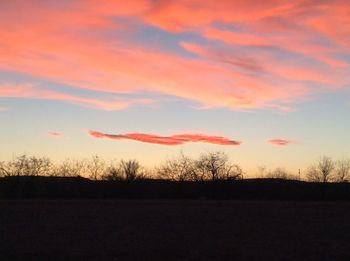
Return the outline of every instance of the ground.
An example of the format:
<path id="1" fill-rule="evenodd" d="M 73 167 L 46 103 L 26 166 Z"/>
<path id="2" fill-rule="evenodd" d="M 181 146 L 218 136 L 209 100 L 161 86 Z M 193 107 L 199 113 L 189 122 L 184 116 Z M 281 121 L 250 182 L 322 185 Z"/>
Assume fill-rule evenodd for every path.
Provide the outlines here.
<path id="1" fill-rule="evenodd" d="M 350 260 L 350 203 L 319 202 L 233 201 L 190 200 L 186 201 L 163 200 L 8 200 L 0 202 L 0 260 Z"/>

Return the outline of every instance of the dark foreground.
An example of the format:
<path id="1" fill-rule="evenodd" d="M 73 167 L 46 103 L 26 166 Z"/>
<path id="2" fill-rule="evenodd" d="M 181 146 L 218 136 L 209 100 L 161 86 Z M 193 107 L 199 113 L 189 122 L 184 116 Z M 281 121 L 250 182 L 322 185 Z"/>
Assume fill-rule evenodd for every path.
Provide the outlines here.
<path id="1" fill-rule="evenodd" d="M 189 200 L 183 201 L 110 200 L 2 200 L 0 204 L 0 260 L 7 260 L 350 260 L 350 203 L 285 202 L 265 201 L 256 202 Z"/>
<path id="2" fill-rule="evenodd" d="M 275 200 L 298 201 L 346 201 L 350 202 L 350 183 L 325 183 L 300 181 L 279 179 L 256 179 L 234 180 L 200 181 L 176 181 L 149 179 L 145 179 L 130 181 L 115 181 L 91 180 L 81 177 L 56 177 L 34 176 L 12 176 L 8 177 L 0 178 L 0 199 L 83 199 L 87 198 L 94 199 L 190 199 L 233 200 Z"/>

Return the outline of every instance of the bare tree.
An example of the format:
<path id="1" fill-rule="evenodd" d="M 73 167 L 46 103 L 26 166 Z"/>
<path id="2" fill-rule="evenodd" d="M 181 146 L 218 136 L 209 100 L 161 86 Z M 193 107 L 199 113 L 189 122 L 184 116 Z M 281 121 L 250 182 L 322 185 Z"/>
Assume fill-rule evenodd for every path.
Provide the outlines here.
<path id="1" fill-rule="evenodd" d="M 344 182 L 348 181 L 350 173 L 350 160 L 348 159 L 341 159 L 343 160 L 338 160 L 335 165 L 335 180 L 338 182 Z"/>
<path id="2" fill-rule="evenodd" d="M 153 168 L 147 168 L 143 166 L 139 172 L 138 177 L 138 179 L 153 179 L 155 178 L 154 174 L 155 172 Z"/>
<path id="3" fill-rule="evenodd" d="M 121 160 L 120 165 L 120 169 L 122 170 L 125 180 L 130 181 L 132 181 L 138 179 L 141 171 L 141 167 L 139 162 L 135 160 L 125 160 L 127 161 Z"/>
<path id="4" fill-rule="evenodd" d="M 321 182 L 321 176 L 318 170 L 316 165 L 311 165 L 313 166 L 310 166 L 307 170 L 306 174 L 307 178 L 308 181 L 315 182 Z"/>
<path id="5" fill-rule="evenodd" d="M 333 161 L 330 157 L 326 156 L 322 156 L 318 161 L 316 165 L 310 167 L 307 172 L 307 178 L 309 181 L 320 182 L 327 182 L 331 181 L 333 171 L 335 166 Z"/>
<path id="6" fill-rule="evenodd" d="M 221 179 L 239 179 L 243 178 L 243 173 L 241 169 L 238 165 L 234 165 L 229 162 L 228 157 L 225 153 L 221 152 L 209 152 L 205 154 L 202 154 L 196 163 L 197 170 L 200 172 L 200 176 L 204 177 L 204 179 L 209 179 L 213 181 Z"/>
<path id="7" fill-rule="evenodd" d="M 111 162 L 110 166 L 105 169 L 104 174 L 100 177 L 104 180 L 111 181 L 119 181 L 124 179 L 122 172 L 119 165 L 116 165 L 112 163 Z"/>
<path id="8" fill-rule="evenodd" d="M 28 156 L 24 154 L 19 156 L 18 156 L 7 162 L 0 162 L 0 175 L 5 176 L 40 176 L 51 175 L 52 169 L 53 169 L 53 165 L 49 159 L 45 157 Z"/>
<path id="9" fill-rule="evenodd" d="M 235 164 L 227 164 L 223 171 L 223 175 L 219 178 L 226 180 L 234 180 L 243 179 L 243 171 L 241 167 L 239 165 Z"/>
<path id="10" fill-rule="evenodd" d="M 7 175 L 8 176 L 25 176 L 29 174 L 29 160 L 27 155 L 23 154 L 14 158 L 10 161 L 9 160 L 5 166 Z"/>
<path id="11" fill-rule="evenodd" d="M 33 156 L 28 159 L 28 175 L 31 176 L 50 176 L 52 172 L 53 166 L 53 165 L 49 158 L 45 157 L 38 158 Z"/>
<path id="12" fill-rule="evenodd" d="M 179 157 L 177 158 L 171 159 L 166 161 L 162 166 L 157 169 L 158 176 L 163 179 L 167 179 L 175 181 L 197 181 L 201 179 L 201 178 L 196 171 L 195 166 L 195 162 L 190 158 L 181 153 Z"/>
<path id="13" fill-rule="evenodd" d="M 288 179 L 289 174 L 287 172 L 285 169 L 279 167 L 271 171 L 268 171 L 266 175 L 266 178 L 283 179 Z"/>
<path id="14" fill-rule="evenodd" d="M 91 159 L 86 163 L 86 170 L 90 179 L 96 180 L 101 178 L 105 170 L 106 166 L 104 160 L 103 160 L 97 155 L 93 155 Z"/>
<path id="15" fill-rule="evenodd" d="M 85 172 L 86 166 L 86 161 L 84 160 L 70 159 L 66 159 L 60 164 L 56 167 L 54 172 L 54 176 L 69 177 L 73 177 L 84 176 L 86 171 Z"/>
<path id="16" fill-rule="evenodd" d="M 120 180 L 133 181 L 137 179 L 141 179 L 145 177 L 145 172 L 143 168 L 137 160 L 122 160 L 116 164 L 112 162 L 109 167 L 105 170 L 103 175 L 101 177 L 102 179 L 107 180 Z"/>
<path id="17" fill-rule="evenodd" d="M 2 161 L 0 163 L 0 177 L 10 176 L 9 175 L 8 170 L 6 162 Z"/>
<path id="18" fill-rule="evenodd" d="M 330 181 L 332 172 L 334 169 L 334 165 L 333 161 L 330 157 L 326 156 L 322 156 L 318 163 L 318 168 L 322 176 L 322 180 L 323 182 L 327 182 Z"/>

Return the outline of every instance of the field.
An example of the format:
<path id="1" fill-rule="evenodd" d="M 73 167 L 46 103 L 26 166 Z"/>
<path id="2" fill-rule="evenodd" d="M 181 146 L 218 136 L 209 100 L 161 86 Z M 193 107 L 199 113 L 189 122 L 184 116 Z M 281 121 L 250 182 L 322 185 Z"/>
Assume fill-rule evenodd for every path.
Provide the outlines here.
<path id="1" fill-rule="evenodd" d="M 350 203 L 316 202 L 239 201 L 189 200 L 185 201 L 169 200 L 8 200 L 1 200 L 0 205 L 0 260 L 7 260 L 350 260 Z"/>

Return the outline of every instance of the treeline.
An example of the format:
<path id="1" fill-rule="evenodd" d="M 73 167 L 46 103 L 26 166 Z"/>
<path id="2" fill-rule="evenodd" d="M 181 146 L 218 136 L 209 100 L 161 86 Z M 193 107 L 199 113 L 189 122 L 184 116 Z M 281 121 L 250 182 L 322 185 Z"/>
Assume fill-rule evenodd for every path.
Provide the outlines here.
<path id="1" fill-rule="evenodd" d="M 126 160 L 114 161 L 107 163 L 97 155 L 93 155 L 90 159 L 67 159 L 60 163 L 54 164 L 48 157 L 42 157 L 28 156 L 24 154 L 16 157 L 11 160 L 0 162 L 0 176 L 4 177 L 23 176 L 34 176 L 57 177 L 85 177 L 94 180 L 133 180 L 145 178 L 147 174 L 146 170 L 142 168 L 139 162 L 135 160 Z"/>
<path id="2" fill-rule="evenodd" d="M 313 164 L 307 168 L 304 178 L 300 176 L 300 169 L 298 175 L 293 174 L 289 172 L 282 168 L 277 168 L 273 170 L 268 170 L 264 167 L 259 167 L 258 170 L 259 171 L 258 178 L 272 178 L 288 180 L 303 180 L 311 182 L 320 182 L 324 183 L 333 182 L 350 182 L 350 160 L 345 158 L 338 160 L 334 160 L 330 157 L 326 156 L 322 156 Z"/>
<path id="3" fill-rule="evenodd" d="M 235 180 L 243 178 L 243 171 L 238 165 L 230 162 L 228 156 L 222 152 L 209 152 L 201 155 L 198 159 L 193 159 L 182 154 L 178 157 L 166 161 L 158 167 L 152 170 L 145 168 L 136 160 L 123 160 L 107 162 L 95 154 L 89 159 L 78 160 L 72 159 L 68 159 L 58 164 L 54 164 L 49 158 L 23 155 L 16 157 L 8 162 L 0 162 L 0 176 L 4 177 L 15 176 L 38 176 L 61 177 L 86 177 L 92 180 L 123 181 L 131 181 L 143 179 L 161 179 L 175 181 Z"/>
<path id="4" fill-rule="evenodd" d="M 88 159 L 77 160 L 75 159 L 67 159 L 60 163 L 56 164 L 46 157 L 39 157 L 24 155 L 17 156 L 8 161 L 0 161 L 0 177 L 25 176 L 69 177 L 84 177 L 94 180 L 119 181 L 130 181 L 150 179 L 157 179 L 173 181 L 198 181 L 240 180 L 243 179 L 244 172 L 238 164 L 232 163 L 224 152 L 209 152 L 201 154 L 198 158 L 192 158 L 182 154 L 172 159 L 167 160 L 158 166 L 152 169 L 148 169 L 144 167 L 136 160 L 116 160 L 108 162 L 96 155 Z M 346 182 L 350 180 L 350 159 L 345 159 L 334 161 L 329 157 L 323 156 L 314 164 L 309 167 L 303 177 L 290 173 L 282 168 L 266 171 L 266 168 L 260 166 L 258 177 L 261 178 L 291 180 L 304 180 L 314 182 Z"/>
<path id="5" fill-rule="evenodd" d="M 321 157 L 315 164 L 310 166 L 306 173 L 306 180 L 300 181 L 298 177 L 289 173 L 280 167 L 270 171 L 261 171 L 263 179 L 243 179 L 243 171 L 240 166 L 231 162 L 226 154 L 222 152 L 208 152 L 202 154 L 197 158 L 192 158 L 182 154 L 172 159 L 167 160 L 153 169 L 146 169 L 136 160 L 116 160 L 108 162 L 95 155 L 88 159 L 80 160 L 68 159 L 55 165 L 49 158 L 23 155 L 15 157 L 11 160 L 0 163 L 0 198 L 117 198 L 140 199 L 240 199 L 265 200 L 333 200 L 350 201 L 350 183 L 346 183 L 349 179 L 350 164 L 348 160 L 334 161 L 328 157 Z"/>

